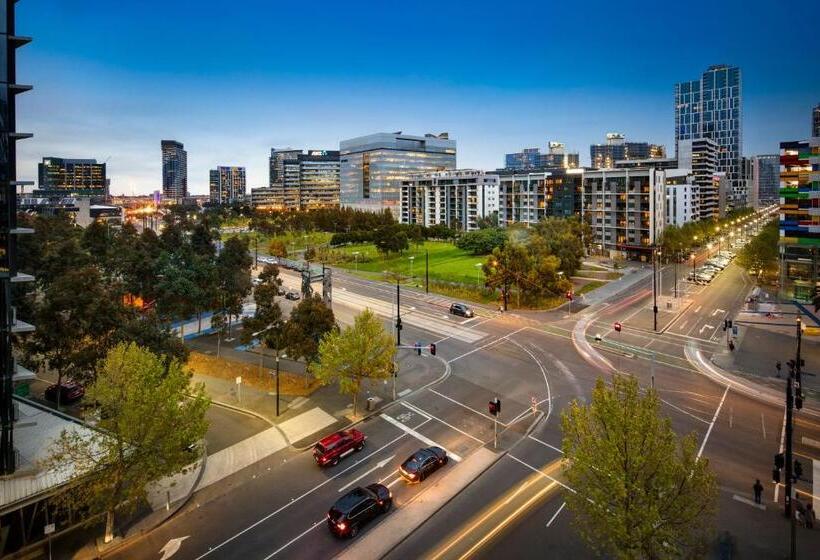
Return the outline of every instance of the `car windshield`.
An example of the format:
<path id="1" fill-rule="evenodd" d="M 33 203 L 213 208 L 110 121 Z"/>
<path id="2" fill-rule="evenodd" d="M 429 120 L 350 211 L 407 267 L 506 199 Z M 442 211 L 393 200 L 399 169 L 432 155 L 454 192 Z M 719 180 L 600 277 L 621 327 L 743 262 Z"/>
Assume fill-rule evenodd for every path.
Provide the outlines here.
<path id="1" fill-rule="evenodd" d="M 327 449 L 321 444 L 316 444 L 315 449 L 314 447 L 314 452 L 319 454 L 323 454 L 327 452 Z"/>

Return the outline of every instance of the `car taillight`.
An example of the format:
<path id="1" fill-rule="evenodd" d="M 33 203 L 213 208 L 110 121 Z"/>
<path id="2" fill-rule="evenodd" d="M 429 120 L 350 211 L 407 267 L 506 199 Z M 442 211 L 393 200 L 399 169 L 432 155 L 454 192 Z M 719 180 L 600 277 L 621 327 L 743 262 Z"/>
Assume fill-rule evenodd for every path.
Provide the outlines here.
<path id="1" fill-rule="evenodd" d="M 343 522 L 339 522 L 337 525 L 338 529 L 342 531 L 344 531 L 346 528 L 346 524 Z"/>

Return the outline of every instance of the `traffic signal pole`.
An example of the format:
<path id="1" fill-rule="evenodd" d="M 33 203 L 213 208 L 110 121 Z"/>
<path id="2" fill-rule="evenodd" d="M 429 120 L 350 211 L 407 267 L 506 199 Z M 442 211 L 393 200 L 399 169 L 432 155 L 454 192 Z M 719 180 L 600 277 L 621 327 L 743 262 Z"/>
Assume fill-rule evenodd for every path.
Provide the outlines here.
<path id="1" fill-rule="evenodd" d="M 401 347 L 401 336 L 402 324 L 400 314 L 400 286 L 399 279 L 397 279 L 396 290 L 396 345 Z"/>

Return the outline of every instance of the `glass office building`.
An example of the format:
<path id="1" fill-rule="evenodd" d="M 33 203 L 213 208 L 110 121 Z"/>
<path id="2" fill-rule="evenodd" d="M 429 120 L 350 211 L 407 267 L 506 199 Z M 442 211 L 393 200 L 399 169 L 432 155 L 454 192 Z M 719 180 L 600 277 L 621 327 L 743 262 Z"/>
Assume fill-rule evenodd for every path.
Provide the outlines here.
<path id="1" fill-rule="evenodd" d="M 741 170 L 742 142 L 742 85 L 741 72 L 738 67 L 723 65 L 715 65 L 708 68 L 698 80 L 682 82 L 674 86 L 676 155 L 680 141 L 707 138 L 714 139 L 718 146 L 716 166 L 718 172 L 725 172 L 729 183 L 729 204 L 741 206 L 747 201 L 746 184 Z"/>
<path id="2" fill-rule="evenodd" d="M 34 192 L 35 197 L 61 198 L 79 196 L 87 196 L 99 202 L 106 202 L 109 194 L 105 163 L 99 163 L 94 159 L 70 159 L 54 157 L 45 157 L 38 165 L 38 188 Z"/>
<path id="3" fill-rule="evenodd" d="M 590 155 L 591 167 L 595 169 L 610 169 L 616 167 L 616 162 L 630 160 L 663 159 L 667 156 L 664 145 L 651 144 L 647 142 L 636 142 L 626 141 L 625 135 L 615 132 L 606 134 L 606 143 L 590 145 Z"/>
<path id="4" fill-rule="evenodd" d="M 540 148 L 526 148 L 519 152 L 505 155 L 505 169 L 521 171 L 522 170 L 536 170 L 554 168 L 579 168 L 579 153 L 566 152 L 566 147 L 564 143 L 560 142 L 550 141 L 548 144 L 548 149 L 547 153 L 541 153 Z"/>
<path id="5" fill-rule="evenodd" d="M 340 145 L 340 201 L 342 206 L 377 212 L 389 209 L 398 220 L 400 212 L 400 197 L 402 183 L 417 174 L 456 169 L 456 142 L 445 133 L 438 135 L 413 136 L 399 133 L 379 133 L 342 141 Z"/>
<path id="6" fill-rule="evenodd" d="M 244 167 L 232 166 L 220 166 L 209 172 L 209 180 L 210 202 L 219 205 L 236 203 L 244 200 L 246 192 L 246 173 Z"/>
<path id="7" fill-rule="evenodd" d="M 162 162 L 162 176 L 163 196 L 174 201 L 179 201 L 188 196 L 187 181 L 187 154 L 182 143 L 172 140 L 161 140 Z"/>
<path id="8" fill-rule="evenodd" d="M 757 155 L 752 158 L 752 175 L 753 187 L 750 196 L 750 204 L 756 208 L 777 202 L 779 198 L 780 172 L 780 158 L 779 154 L 772 154 L 770 155 Z"/>

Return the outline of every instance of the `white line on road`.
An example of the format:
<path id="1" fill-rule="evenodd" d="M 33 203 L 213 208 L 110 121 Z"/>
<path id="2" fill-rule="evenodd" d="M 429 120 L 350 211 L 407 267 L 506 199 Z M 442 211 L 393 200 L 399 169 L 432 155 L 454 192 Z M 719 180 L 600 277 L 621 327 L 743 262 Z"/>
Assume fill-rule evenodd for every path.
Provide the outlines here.
<path id="1" fill-rule="evenodd" d="M 316 527 L 325 522 L 325 518 L 322 518 L 321 520 L 315 523 L 310 527 L 306 530 L 291 540 L 269 555 L 264 558 L 264 560 L 268 560 L 310 532 L 316 528 Z"/>
<path id="2" fill-rule="evenodd" d="M 702 307 L 702 305 L 699 305 L 694 311 L 695 313 L 699 313 Z"/>
<path id="3" fill-rule="evenodd" d="M 492 421 L 496 420 L 496 419 L 473 408 L 435 390 L 436 389 L 429 388 L 428 390 L 433 393 L 452 402 L 485 418 Z M 507 427 L 506 423 L 499 421 L 498 424 L 502 426 Z"/>
<path id="4" fill-rule="evenodd" d="M 338 492 L 340 493 L 344 491 L 366 476 L 379 469 L 384 467 L 388 463 L 396 457 L 395 453 L 379 462 L 373 467 L 340 488 L 339 488 Z"/>
<path id="5" fill-rule="evenodd" d="M 729 390 L 729 386 L 727 384 L 726 389 L 716 410 L 712 420 L 706 433 L 697 455 L 698 460 L 702 454 L 708 439 L 716 421 L 724 402 Z"/>
<path id="6" fill-rule="evenodd" d="M 426 412 L 422 409 L 408 403 L 403 403 L 401 403 L 412 410 L 429 417 L 431 417 L 436 420 L 442 424 L 483 445 L 488 442 L 486 442 L 458 428 L 435 416 L 430 413 Z"/>
<path id="7" fill-rule="evenodd" d="M 447 453 L 447 455 L 457 462 L 459 462 L 463 459 L 458 455 L 448 450 L 443 446 L 428 438 L 422 434 L 387 415 L 383 413 L 379 417 L 398 427 L 410 435 L 421 441 L 429 446 L 433 446 L 443 448 Z"/>
<path id="8" fill-rule="evenodd" d="M 548 408 L 547 414 L 544 420 L 544 422 L 548 421 L 552 411 L 552 402 L 551 391 L 546 371 L 541 361 L 528 349 L 516 341 L 511 339 L 511 342 L 526 352 L 538 366 L 543 376 L 545 383 L 547 392 Z M 526 413 L 526 409 L 522 415 Z M 515 423 L 514 419 L 513 423 Z"/>
<path id="9" fill-rule="evenodd" d="M 403 433 L 398 436 L 381 447 L 377 449 L 365 457 L 357 461 L 345 469 L 321 483 L 308 490 L 301 495 L 258 520 L 229 538 L 211 548 L 206 552 L 198 556 L 196 560 L 199 560 L 207 556 L 271 518 L 314 492 L 320 488 L 330 483 L 373 456 L 396 442 L 407 434 Z"/>
<path id="10" fill-rule="evenodd" d="M 706 424 L 710 423 L 709 422 L 700 417 L 689 412 L 663 399 L 658 399 L 662 402 L 666 404 L 674 409 L 695 419 Z"/>
<path id="11" fill-rule="evenodd" d="M 733 498 L 734 500 L 751 506 L 761 510 L 766 510 L 766 507 L 764 505 L 755 503 L 755 502 L 745 497 L 740 496 L 734 493 Z"/>
<path id="12" fill-rule="evenodd" d="M 547 523 L 546 526 L 547 528 L 551 526 L 551 525 L 561 512 L 564 508 L 566 506 L 566 502 L 563 502 L 556 512 L 554 514 Z"/>
<path id="13" fill-rule="evenodd" d="M 714 330 L 716 328 L 712 326 L 707 324 L 704 324 L 699 331 L 699 334 L 703 334 L 703 331 L 706 329 Z"/>
<path id="14" fill-rule="evenodd" d="M 506 456 L 514 460 L 533 471 L 554 482 L 566 489 L 574 493 L 578 492 L 565 484 L 550 476 L 545 473 L 539 469 L 508 453 Z"/>
<path id="15" fill-rule="evenodd" d="M 492 320 L 493 319 L 492 317 L 483 320 L 474 324 L 469 327 L 467 327 L 467 330 L 469 330 L 479 326 Z M 436 341 L 434 342 L 437 344 L 453 338 L 452 335 L 449 335 Z"/>
<path id="16" fill-rule="evenodd" d="M 562 454 L 564 452 L 560 449 L 540 439 L 535 437 L 536 436 L 529 435 L 528 437 L 533 440 L 545 446 L 546 447 L 556 451 Z"/>
<path id="17" fill-rule="evenodd" d="M 786 423 L 786 408 L 784 405 L 784 411 L 783 422 L 781 432 L 779 451 L 782 454 L 784 451 L 785 431 Z M 774 496 L 773 501 L 777 503 L 779 494 L 779 484 L 775 483 L 775 489 L 773 495 Z"/>
<path id="18" fill-rule="evenodd" d="M 679 324 L 678 328 L 679 330 L 683 330 L 687 323 L 688 323 L 688 319 L 684 321 L 683 322 L 680 326 Z"/>
<path id="19" fill-rule="evenodd" d="M 801 437 L 801 440 L 802 444 L 818 448 L 820 448 L 820 441 L 805 437 Z"/>
<path id="20" fill-rule="evenodd" d="M 422 410 L 404 401 L 403 400 L 400 404 L 404 406 L 410 410 L 428 419 L 428 420 L 433 418 L 429 415 Z"/>
<path id="21" fill-rule="evenodd" d="M 530 327 L 523 327 L 496 339 L 452 359 L 447 362 L 451 363 L 488 347 L 492 345 L 507 339 L 511 336 Z"/>
<path id="22" fill-rule="evenodd" d="M 403 397 L 408 394 L 412 392 L 412 389 L 408 388 L 403 390 L 398 393 L 398 397 Z"/>

